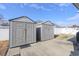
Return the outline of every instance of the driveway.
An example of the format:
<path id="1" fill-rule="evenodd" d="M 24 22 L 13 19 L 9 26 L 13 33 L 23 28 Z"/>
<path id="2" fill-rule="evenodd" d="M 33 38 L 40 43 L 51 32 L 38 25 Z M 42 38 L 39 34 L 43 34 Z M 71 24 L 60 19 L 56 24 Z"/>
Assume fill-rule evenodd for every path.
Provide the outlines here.
<path id="1" fill-rule="evenodd" d="M 72 51 L 74 51 L 73 43 L 70 41 L 59 40 L 55 39 L 50 39 L 52 40 L 44 41 L 40 42 L 28 45 L 26 45 L 19 47 L 9 49 L 7 55 L 10 56 L 12 55 L 17 56 L 17 55 L 20 56 L 18 55 L 25 56 L 69 56 L 70 55 Z"/>

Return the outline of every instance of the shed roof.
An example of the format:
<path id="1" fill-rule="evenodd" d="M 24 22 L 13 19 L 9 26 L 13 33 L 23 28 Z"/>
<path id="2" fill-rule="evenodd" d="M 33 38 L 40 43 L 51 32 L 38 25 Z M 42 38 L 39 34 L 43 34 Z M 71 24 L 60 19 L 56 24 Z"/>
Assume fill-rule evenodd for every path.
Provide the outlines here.
<path id="1" fill-rule="evenodd" d="M 44 21 L 46 22 L 37 23 L 40 24 L 45 24 L 49 25 L 53 25 L 55 24 L 50 21 Z"/>
<path id="2" fill-rule="evenodd" d="M 28 22 L 35 23 L 35 21 L 34 21 L 28 17 L 26 16 L 23 16 L 19 17 L 12 19 L 8 20 L 11 21 L 17 21 Z"/>

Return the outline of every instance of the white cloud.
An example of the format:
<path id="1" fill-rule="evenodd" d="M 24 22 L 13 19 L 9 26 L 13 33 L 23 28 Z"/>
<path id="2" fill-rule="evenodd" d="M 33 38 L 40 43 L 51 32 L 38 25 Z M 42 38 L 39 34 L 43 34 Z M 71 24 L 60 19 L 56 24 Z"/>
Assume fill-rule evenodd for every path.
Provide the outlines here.
<path id="1" fill-rule="evenodd" d="M 47 8 L 42 5 L 36 4 L 31 4 L 33 3 L 29 4 L 25 4 L 21 5 L 21 7 L 26 6 L 28 6 L 35 9 L 39 10 L 50 11 L 52 10 L 48 8 Z"/>
<path id="2" fill-rule="evenodd" d="M 73 16 L 68 18 L 67 20 L 79 20 L 79 13 L 78 13 Z"/>
<path id="3" fill-rule="evenodd" d="M 68 3 L 58 3 L 57 6 L 59 6 L 60 11 L 64 11 L 66 9 L 63 7 L 67 7 L 71 5 Z"/>
<path id="4" fill-rule="evenodd" d="M 66 7 L 70 5 L 71 4 L 65 3 L 59 3 L 58 6 L 62 7 Z"/>
<path id="5" fill-rule="evenodd" d="M 31 4 L 30 7 L 32 7 L 36 9 L 45 10 L 46 11 L 50 11 L 52 9 L 46 8 L 43 6 L 41 6 L 37 4 Z"/>
<path id="6" fill-rule="evenodd" d="M 61 21 L 57 21 L 55 22 L 59 25 L 73 25 L 74 24 L 79 25 L 79 14 L 77 12 L 77 14 L 73 16 L 66 19 L 65 19 L 62 21 L 60 20 Z M 66 20 L 65 22 L 64 20 Z"/>
<path id="7" fill-rule="evenodd" d="M 23 7 L 29 4 L 27 3 L 24 3 L 20 4 L 20 7 L 23 8 L 25 8 Z"/>
<path id="8" fill-rule="evenodd" d="M 66 23 L 63 19 L 63 21 L 56 21 L 55 23 L 61 26 L 72 25 L 77 24 L 75 25 L 79 25 L 79 22 L 77 21 L 66 21 Z"/>
<path id="9" fill-rule="evenodd" d="M 53 22 L 61 26 L 64 26 L 68 24 L 68 22 L 66 22 L 63 20 L 58 20 L 60 21 L 57 20 Z"/>
<path id="10" fill-rule="evenodd" d="M 75 15 L 70 17 L 66 19 L 65 19 L 68 23 L 68 24 L 72 25 L 75 24 L 79 25 L 79 13 L 75 14 Z"/>
<path id="11" fill-rule="evenodd" d="M 2 4 L 0 4 L 0 9 L 5 10 L 7 8 Z"/>

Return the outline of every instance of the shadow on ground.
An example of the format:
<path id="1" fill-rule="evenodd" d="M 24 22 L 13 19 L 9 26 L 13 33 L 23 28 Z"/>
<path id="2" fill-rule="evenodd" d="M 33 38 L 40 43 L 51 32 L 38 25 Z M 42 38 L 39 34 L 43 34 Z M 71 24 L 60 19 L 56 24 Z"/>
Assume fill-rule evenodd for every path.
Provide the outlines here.
<path id="1" fill-rule="evenodd" d="M 78 46 L 76 41 L 76 37 L 75 36 L 71 38 L 67 41 L 71 41 L 73 44 L 74 51 L 71 51 L 70 56 L 79 56 L 79 46 Z"/>
<path id="2" fill-rule="evenodd" d="M 58 37 L 60 35 L 54 35 L 54 38 Z"/>
<path id="3" fill-rule="evenodd" d="M 27 47 L 31 47 L 31 45 L 29 44 L 24 45 L 20 46 L 20 49 L 27 48 Z"/>

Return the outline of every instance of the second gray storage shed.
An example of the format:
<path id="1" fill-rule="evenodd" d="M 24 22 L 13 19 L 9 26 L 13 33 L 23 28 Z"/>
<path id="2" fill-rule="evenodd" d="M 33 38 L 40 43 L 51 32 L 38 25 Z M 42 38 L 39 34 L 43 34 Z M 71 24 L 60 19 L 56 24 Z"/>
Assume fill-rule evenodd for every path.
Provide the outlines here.
<path id="1" fill-rule="evenodd" d="M 54 38 L 54 25 L 51 21 L 47 21 L 42 23 L 37 23 L 36 28 L 36 38 L 37 42 L 40 41 L 42 41 L 52 39 Z"/>
<path id="2" fill-rule="evenodd" d="M 10 20 L 10 41 L 9 39 L 10 43 L 9 45 L 11 46 L 9 47 L 14 47 L 18 46 L 32 43 L 36 42 L 36 30 L 34 21 L 33 21 L 29 18 L 25 16 L 21 16 L 23 17 L 20 17 L 13 19 Z"/>

